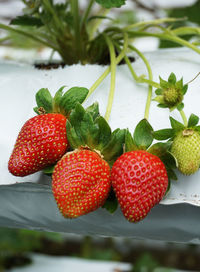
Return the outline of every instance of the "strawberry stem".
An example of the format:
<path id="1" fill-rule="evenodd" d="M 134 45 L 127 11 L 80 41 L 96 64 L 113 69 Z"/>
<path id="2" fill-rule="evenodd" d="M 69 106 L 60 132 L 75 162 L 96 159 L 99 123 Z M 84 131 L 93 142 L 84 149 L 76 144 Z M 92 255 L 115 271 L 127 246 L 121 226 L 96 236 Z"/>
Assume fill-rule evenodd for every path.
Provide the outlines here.
<path id="1" fill-rule="evenodd" d="M 137 48 L 132 45 L 129 45 L 129 48 L 137 53 L 141 58 L 145 64 L 148 72 L 149 80 L 151 83 L 151 84 L 149 84 L 148 90 L 148 94 L 146 102 L 145 110 L 145 114 L 144 117 L 147 121 L 149 117 L 150 103 L 151 105 L 152 96 L 152 82 L 153 83 L 155 87 L 155 85 L 153 81 L 153 76 L 151 68 L 149 63 L 145 57 Z M 134 74 L 136 75 L 135 72 Z M 133 72 L 133 69 L 132 70 Z M 157 86 L 157 83 L 156 84 Z"/>
<path id="2" fill-rule="evenodd" d="M 86 99 L 91 95 L 94 91 L 101 83 L 107 76 L 110 72 L 111 70 L 111 66 L 109 66 L 100 77 L 96 80 L 94 84 L 90 87 L 88 95 Z M 124 35 L 124 44 L 123 48 L 121 52 L 116 59 L 116 65 L 120 63 L 126 53 L 128 46 L 128 37 L 127 33 L 123 33 Z"/>
<path id="3" fill-rule="evenodd" d="M 189 126 L 188 125 L 188 122 L 185 114 L 183 110 L 181 110 L 179 111 L 183 121 L 185 127 Z"/>
<path id="4" fill-rule="evenodd" d="M 113 44 L 110 38 L 105 34 L 104 35 L 105 39 L 109 49 L 110 55 L 110 60 L 111 66 L 110 64 L 111 70 L 111 78 L 110 89 L 108 101 L 106 110 L 105 117 L 106 121 L 108 121 L 110 116 L 111 111 L 114 98 L 115 88 L 116 70 L 116 60 L 115 49 Z"/>

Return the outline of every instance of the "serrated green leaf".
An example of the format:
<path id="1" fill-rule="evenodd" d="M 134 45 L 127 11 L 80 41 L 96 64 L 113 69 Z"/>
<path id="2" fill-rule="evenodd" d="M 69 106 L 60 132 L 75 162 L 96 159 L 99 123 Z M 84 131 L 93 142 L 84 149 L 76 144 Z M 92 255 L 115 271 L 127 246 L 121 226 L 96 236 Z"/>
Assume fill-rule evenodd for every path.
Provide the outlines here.
<path id="1" fill-rule="evenodd" d="M 163 90 L 160 88 L 159 88 L 155 90 L 155 94 L 158 95 L 162 95 Z"/>
<path id="2" fill-rule="evenodd" d="M 181 90 L 183 87 L 183 78 L 180 79 L 180 80 L 176 82 L 175 87 Z"/>
<path id="3" fill-rule="evenodd" d="M 35 98 L 36 98 L 36 102 L 39 109 L 40 108 L 42 107 L 45 111 L 47 113 L 51 113 L 53 110 L 53 99 L 48 89 L 47 88 L 43 88 L 41 89 L 37 92 Z"/>
<path id="4" fill-rule="evenodd" d="M 66 115 L 68 115 L 72 109 L 76 106 L 77 103 L 82 103 L 85 99 L 87 96 L 88 92 L 89 92 L 87 88 L 79 87 L 73 87 L 67 91 L 62 97 L 62 98 L 60 102 L 60 109 L 61 107 L 64 111 Z"/>
<path id="5" fill-rule="evenodd" d="M 159 76 L 160 82 L 160 84 L 161 88 L 166 89 L 170 86 L 169 85 L 168 82 L 164 80 L 160 77 Z"/>
<path id="6" fill-rule="evenodd" d="M 82 120 L 79 124 L 79 128 L 80 134 L 84 142 L 84 145 L 87 146 L 92 149 L 95 149 L 98 144 L 99 133 L 99 129 L 98 125 L 94 123 L 93 119 L 91 114 L 87 112 L 85 112 L 85 113 Z"/>
<path id="7" fill-rule="evenodd" d="M 134 141 L 134 140 L 131 134 L 127 128 L 127 130 L 125 136 L 125 152 L 127 152 L 131 151 L 138 150 L 138 148 Z"/>
<path id="8" fill-rule="evenodd" d="M 179 104 L 178 104 L 176 108 L 177 108 L 178 111 L 182 111 L 184 107 L 184 103 L 183 102 Z"/>
<path id="9" fill-rule="evenodd" d="M 176 77 L 174 73 L 171 73 L 169 77 L 168 78 L 168 82 L 172 85 L 174 85 L 176 82 Z"/>
<path id="10" fill-rule="evenodd" d="M 169 128 L 170 129 L 163 129 L 151 132 L 153 133 L 153 135 L 154 139 L 159 140 L 166 140 L 173 137 L 174 135 L 175 134 L 173 129 Z"/>
<path id="11" fill-rule="evenodd" d="M 54 98 L 53 99 L 53 106 L 54 112 L 60 112 L 60 103 L 62 99 L 63 91 L 63 90 L 65 87 L 66 86 L 62 86 L 55 94 Z"/>
<path id="12" fill-rule="evenodd" d="M 99 115 L 99 104 L 96 102 L 94 103 L 86 109 L 86 112 L 90 113 L 93 118 L 94 121 Z"/>
<path id="13" fill-rule="evenodd" d="M 117 129 L 111 134 L 111 138 L 108 144 L 103 148 L 101 153 L 102 153 L 105 159 L 110 165 L 111 167 L 114 162 L 123 152 L 123 148 L 125 140 L 125 136 L 126 130 L 124 129 Z"/>
<path id="14" fill-rule="evenodd" d="M 199 117 L 197 115 L 193 114 L 191 114 L 188 121 L 188 127 L 193 127 L 197 125 L 199 121 Z"/>
<path id="15" fill-rule="evenodd" d="M 98 142 L 98 146 L 97 148 L 101 151 L 108 143 L 111 137 L 111 129 L 109 125 L 105 119 L 101 116 L 99 116 L 95 121 L 95 122 L 98 126 L 99 130 Z"/>
<path id="16" fill-rule="evenodd" d="M 183 129 L 186 127 L 184 125 L 176 120 L 172 117 L 170 117 L 170 121 L 172 128 L 176 131 L 178 131 Z"/>
<path id="17" fill-rule="evenodd" d="M 149 122 L 145 119 L 142 119 L 137 125 L 135 129 L 133 137 L 134 139 L 135 144 L 141 149 L 146 149 L 152 144 L 153 140 L 153 134 L 152 136 L 153 129 Z"/>
<path id="18" fill-rule="evenodd" d="M 185 95 L 188 89 L 188 85 L 184 85 L 182 88 L 182 92 L 184 96 Z"/>
<path id="19" fill-rule="evenodd" d="M 114 192 L 112 188 L 111 190 L 108 197 L 106 201 L 102 207 L 103 208 L 104 208 L 109 212 L 112 214 L 116 211 L 118 206 L 118 202 Z"/>
<path id="20" fill-rule="evenodd" d="M 125 4 L 125 1 L 127 0 L 95 0 L 96 2 L 105 8 L 112 8 L 116 7 L 118 8 Z"/>
<path id="21" fill-rule="evenodd" d="M 81 146 L 84 145 L 84 142 L 83 142 L 81 137 L 77 135 L 76 131 L 74 127 L 73 128 L 71 124 L 68 119 L 66 123 L 67 137 L 67 138 L 71 148 L 74 149 L 76 149 Z"/>
<path id="22" fill-rule="evenodd" d="M 200 134 L 200 126 L 195 126 L 194 129 L 195 130 L 199 132 Z"/>
<path id="23" fill-rule="evenodd" d="M 161 159 L 165 165 L 167 167 L 171 169 L 173 169 L 174 167 L 174 169 L 178 167 L 178 164 L 176 159 L 170 151 L 169 151 L 163 155 Z"/>
<path id="24" fill-rule="evenodd" d="M 162 158 L 170 148 L 171 146 L 171 142 L 168 142 L 164 143 L 157 143 L 151 146 L 148 150 L 148 152 L 160 158 Z"/>
<path id="25" fill-rule="evenodd" d="M 15 18 L 11 20 L 10 24 L 12 25 L 29 26 L 34 26 L 39 27 L 43 26 L 43 23 L 40 18 L 34 17 L 30 15 L 21 15 L 23 16 L 18 16 Z"/>
<path id="26" fill-rule="evenodd" d="M 164 197 L 170 192 L 171 186 L 171 182 L 169 178 L 169 173 L 168 176 L 168 186 L 165 193 Z"/>
<path id="27" fill-rule="evenodd" d="M 40 109 L 38 107 L 34 107 L 33 109 L 35 113 L 39 115 L 40 114 L 38 110 Z"/>

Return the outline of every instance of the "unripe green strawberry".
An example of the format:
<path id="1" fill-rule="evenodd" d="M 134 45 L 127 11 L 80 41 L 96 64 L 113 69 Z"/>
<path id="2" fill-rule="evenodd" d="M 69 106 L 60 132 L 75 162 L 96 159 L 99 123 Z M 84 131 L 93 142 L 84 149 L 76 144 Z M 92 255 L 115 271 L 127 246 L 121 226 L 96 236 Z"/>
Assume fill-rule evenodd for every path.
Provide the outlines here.
<path id="1" fill-rule="evenodd" d="M 52 189 L 54 197 L 57 203 L 59 209 L 63 216 L 69 218 L 75 218 L 93 211 L 102 206 L 106 200 L 111 187 L 110 174 L 110 168 L 107 162 L 100 157 L 96 152 L 89 150 L 84 149 L 80 149 L 72 152 L 68 152 L 57 164 L 55 167 L 52 178 Z"/>
<path id="2" fill-rule="evenodd" d="M 134 151 L 126 152 L 117 159 L 112 168 L 111 175 L 111 182 L 122 211 L 127 220 L 131 222 L 137 222 L 145 218 L 151 209 L 154 205 L 158 204 L 163 197 L 167 189 L 168 185 L 168 178 L 166 169 L 164 164 L 158 157 L 143 150 L 138 150 Z"/>
<path id="3" fill-rule="evenodd" d="M 178 169 L 184 174 L 186 175 L 190 175 L 194 173 L 199 169 L 200 163 L 200 136 L 199 132 L 192 129 L 185 129 L 181 131 L 175 136 L 175 137 L 172 144 L 171 151 L 177 160 L 178 165 Z"/>

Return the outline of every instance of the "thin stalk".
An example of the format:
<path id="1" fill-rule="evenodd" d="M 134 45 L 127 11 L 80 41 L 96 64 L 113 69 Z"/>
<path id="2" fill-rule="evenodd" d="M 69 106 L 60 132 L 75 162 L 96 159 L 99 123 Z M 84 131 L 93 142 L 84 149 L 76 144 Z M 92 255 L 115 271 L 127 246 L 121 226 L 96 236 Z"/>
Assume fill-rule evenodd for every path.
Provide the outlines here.
<path id="1" fill-rule="evenodd" d="M 129 48 L 137 53 L 141 58 L 145 64 L 148 72 L 149 79 L 152 83 L 153 81 L 153 74 L 149 63 L 145 57 L 138 49 L 131 45 L 129 45 Z M 152 98 L 152 89 L 153 91 L 152 85 L 149 85 L 148 90 L 147 100 L 146 101 L 145 112 L 144 119 L 145 117 L 148 121 L 149 116 L 150 106 Z"/>
<path id="2" fill-rule="evenodd" d="M 71 11 L 73 15 L 74 31 L 75 36 L 74 45 L 77 50 L 76 50 L 78 57 L 78 59 L 81 59 L 81 46 L 82 48 L 81 41 L 80 26 L 80 22 L 79 9 L 78 0 L 72 0 L 70 1 L 71 5 Z"/>
<path id="3" fill-rule="evenodd" d="M 104 72 L 94 83 L 90 88 L 89 91 L 87 98 L 91 95 L 94 91 L 101 83 L 107 76 L 110 72 L 111 70 L 111 66 L 109 66 Z M 128 45 L 128 37 L 127 33 L 124 33 L 124 44 L 123 48 L 121 52 L 116 59 L 116 65 L 120 63 L 126 53 L 126 52 Z"/>
<path id="4" fill-rule="evenodd" d="M 145 83 L 152 86 L 156 88 L 160 88 L 160 85 L 156 82 L 150 80 L 142 77 L 143 76 L 137 76 L 137 74 L 135 72 L 129 59 L 126 55 L 124 58 L 124 59 L 134 79 L 137 83 Z"/>
<path id="5" fill-rule="evenodd" d="M 7 37 L 0 38 L 0 43 L 10 40 L 12 38 L 9 36 L 5 36 Z"/>
<path id="6" fill-rule="evenodd" d="M 127 26 L 123 28 L 124 31 L 128 31 L 128 30 L 142 26 L 149 25 L 155 25 L 164 23 L 173 22 L 182 21 L 186 19 L 187 18 L 164 18 L 160 19 L 152 20 L 148 21 L 140 22 L 133 24 Z"/>
<path id="7" fill-rule="evenodd" d="M 92 40 L 94 36 L 95 33 L 99 27 L 102 22 L 102 19 L 98 19 L 94 20 L 94 21 L 90 28 L 89 35 L 89 40 Z M 101 8 L 97 15 L 98 16 L 106 16 L 106 15 L 109 11 L 109 9 Z"/>
<path id="8" fill-rule="evenodd" d="M 199 54 L 200 54 L 200 49 L 191 43 L 181 38 L 174 35 L 163 34 L 158 33 L 142 32 L 138 31 L 134 31 L 130 32 L 129 30 L 128 34 L 133 36 L 132 37 L 149 37 L 155 37 L 160 39 L 172 41 L 183 46 L 187 47 L 191 49 Z"/>
<path id="9" fill-rule="evenodd" d="M 31 39 L 36 41 L 48 47 L 50 47 L 56 51 L 59 51 L 59 47 L 58 49 L 55 45 L 49 43 L 42 39 L 37 36 L 34 35 L 29 32 L 24 31 L 19 29 L 13 28 L 6 25 L 0 23 L 0 28 L 8 31 L 14 32 L 18 34 L 23 35 L 23 36 L 31 38 Z"/>
<path id="10" fill-rule="evenodd" d="M 182 118 L 183 122 L 186 128 L 188 125 L 188 124 L 186 116 L 183 110 L 179 111 Z"/>
<path id="11" fill-rule="evenodd" d="M 62 33 L 64 32 L 64 28 L 62 22 L 57 15 L 53 7 L 51 6 L 50 1 L 46 0 L 43 0 L 43 3 L 46 9 L 51 13 L 57 29 L 61 31 Z"/>
<path id="12" fill-rule="evenodd" d="M 111 70 L 111 78 L 110 89 L 108 101 L 106 110 L 105 117 L 106 121 L 108 121 L 111 113 L 114 97 L 115 89 L 116 71 L 116 60 L 115 49 L 113 44 L 110 38 L 106 35 L 104 35 L 106 42 L 108 46 L 110 55 L 110 59 L 111 65 L 110 64 Z"/>
<path id="13" fill-rule="evenodd" d="M 81 29 L 82 27 L 86 22 L 90 13 L 90 12 L 95 0 L 90 0 L 90 1 L 87 7 L 83 16 L 83 18 L 81 24 Z"/>

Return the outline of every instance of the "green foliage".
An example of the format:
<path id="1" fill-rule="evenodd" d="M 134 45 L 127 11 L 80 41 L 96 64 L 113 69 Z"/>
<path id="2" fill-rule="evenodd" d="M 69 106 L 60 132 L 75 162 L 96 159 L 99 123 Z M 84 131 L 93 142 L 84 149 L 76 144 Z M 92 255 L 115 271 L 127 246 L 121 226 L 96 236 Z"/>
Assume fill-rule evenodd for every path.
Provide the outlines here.
<path id="1" fill-rule="evenodd" d="M 105 8 L 111 8 L 116 7 L 118 8 L 125 4 L 125 1 L 127 0 L 95 0 L 97 3 L 101 5 Z"/>

